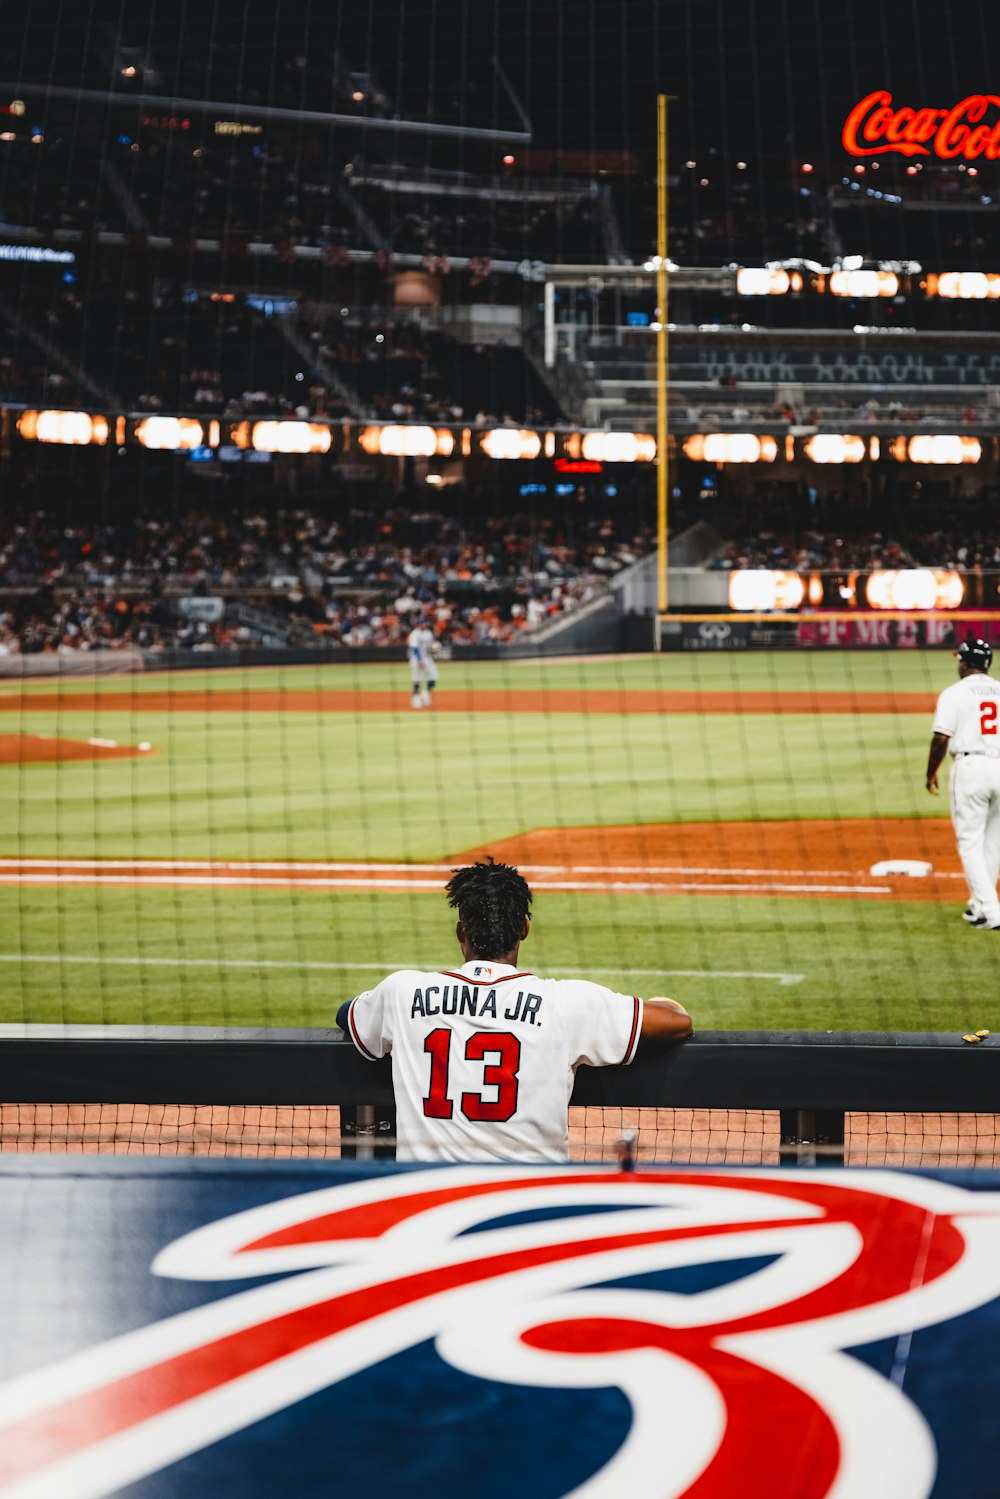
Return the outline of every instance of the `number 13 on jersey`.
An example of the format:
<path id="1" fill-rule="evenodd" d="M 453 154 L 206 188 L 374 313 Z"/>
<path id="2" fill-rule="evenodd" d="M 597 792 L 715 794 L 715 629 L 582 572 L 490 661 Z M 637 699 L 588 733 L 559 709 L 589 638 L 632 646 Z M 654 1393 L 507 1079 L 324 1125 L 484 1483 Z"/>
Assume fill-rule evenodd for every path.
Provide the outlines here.
<path id="1" fill-rule="evenodd" d="M 468 1120 L 503 1122 L 510 1120 L 517 1109 L 520 1042 L 511 1032 L 475 1032 L 467 1039 L 464 1056 L 467 1062 L 483 1062 L 482 1087 L 497 1089 L 496 1098 L 488 1101 L 478 1092 L 462 1091 L 460 1102 L 462 1112 Z M 429 1089 L 423 1100 L 423 1114 L 427 1118 L 452 1119 L 454 1106 L 448 1094 L 450 1056 L 453 1032 L 446 1026 L 428 1033 L 423 1049 L 431 1058 Z"/>

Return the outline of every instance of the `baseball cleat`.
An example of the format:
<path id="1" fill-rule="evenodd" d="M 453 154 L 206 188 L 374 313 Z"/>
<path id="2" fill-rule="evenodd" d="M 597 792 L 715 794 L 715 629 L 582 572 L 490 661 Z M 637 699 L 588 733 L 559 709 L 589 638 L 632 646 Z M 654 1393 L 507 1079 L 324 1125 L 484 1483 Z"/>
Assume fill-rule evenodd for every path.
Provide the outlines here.
<path id="1" fill-rule="evenodd" d="M 984 918 L 977 914 L 971 907 L 967 907 L 961 914 L 963 920 L 971 925 L 977 925 L 984 924 Z"/>

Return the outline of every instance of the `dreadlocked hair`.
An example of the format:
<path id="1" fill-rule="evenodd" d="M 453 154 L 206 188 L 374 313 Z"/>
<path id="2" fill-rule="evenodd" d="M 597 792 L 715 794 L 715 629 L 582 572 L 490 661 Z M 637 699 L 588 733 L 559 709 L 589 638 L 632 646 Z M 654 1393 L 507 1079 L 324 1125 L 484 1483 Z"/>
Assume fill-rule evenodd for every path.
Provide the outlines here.
<path id="1" fill-rule="evenodd" d="M 489 855 L 486 860 L 455 870 L 446 888 L 450 905 L 458 910 L 460 920 L 476 956 L 486 959 L 497 959 L 512 951 L 522 936 L 532 903 L 532 893 L 527 883 L 516 868 L 496 861 Z"/>

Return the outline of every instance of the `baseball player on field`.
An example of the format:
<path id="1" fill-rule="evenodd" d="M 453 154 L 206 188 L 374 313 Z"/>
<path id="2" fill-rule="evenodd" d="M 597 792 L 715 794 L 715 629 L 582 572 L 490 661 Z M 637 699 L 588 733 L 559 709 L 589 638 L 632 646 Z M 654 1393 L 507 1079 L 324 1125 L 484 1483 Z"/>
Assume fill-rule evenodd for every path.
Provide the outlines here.
<path id="1" fill-rule="evenodd" d="M 373 1061 L 390 1052 L 397 1114 L 397 1159 L 409 1161 L 563 1162 L 569 1159 L 568 1106 L 577 1067 L 631 1064 L 640 1041 L 660 1044 L 681 1041 L 691 1034 L 691 1019 L 680 1005 L 665 997 L 648 1000 L 614 992 L 590 981 L 545 979 L 518 965 L 519 949 L 529 930 L 532 893 L 517 869 L 490 859 L 456 871 L 446 887 L 450 905 L 458 910 L 456 934 L 464 962 L 456 970 L 394 972 L 371 990 L 342 1005 L 336 1019 L 363 1056 Z"/>
<path id="2" fill-rule="evenodd" d="M 411 704 L 414 709 L 432 706 L 432 694 L 437 682 L 437 671 L 435 656 L 438 647 L 432 631 L 424 620 L 420 618 L 407 636 L 407 649 L 413 690 Z"/>
<path id="3" fill-rule="evenodd" d="M 996 891 L 1000 871 L 1000 684 L 988 675 L 993 653 L 989 643 L 970 636 L 956 651 L 959 680 L 940 693 L 935 713 L 926 774 L 927 791 L 938 795 L 938 770 L 947 752 L 953 757 L 949 788 L 953 826 L 970 894 L 963 917 L 972 927 L 1000 931 L 1000 900 Z"/>

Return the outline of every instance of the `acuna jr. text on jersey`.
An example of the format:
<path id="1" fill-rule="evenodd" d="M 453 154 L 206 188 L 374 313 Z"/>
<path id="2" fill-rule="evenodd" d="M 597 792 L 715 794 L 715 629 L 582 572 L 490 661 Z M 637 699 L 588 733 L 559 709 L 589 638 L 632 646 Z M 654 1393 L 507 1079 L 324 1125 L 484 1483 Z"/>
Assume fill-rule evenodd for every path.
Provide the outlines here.
<path id="1" fill-rule="evenodd" d="M 542 1023 L 537 1019 L 543 999 L 541 995 L 517 990 L 516 998 L 498 1013 L 496 988 L 486 990 L 463 984 L 446 984 L 442 986 L 433 985 L 415 989 L 411 1006 L 411 1018 L 441 1015 L 461 1016 L 465 1015 L 479 1019 L 490 1017 L 533 1024 Z"/>

